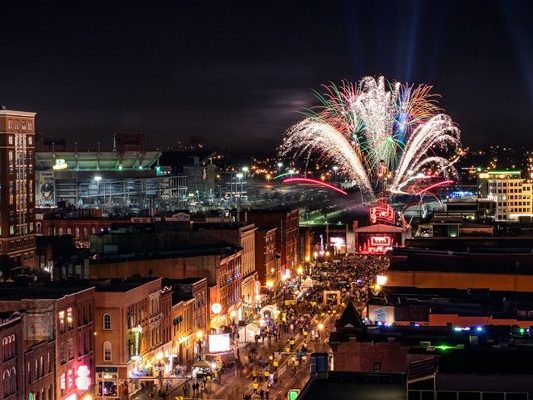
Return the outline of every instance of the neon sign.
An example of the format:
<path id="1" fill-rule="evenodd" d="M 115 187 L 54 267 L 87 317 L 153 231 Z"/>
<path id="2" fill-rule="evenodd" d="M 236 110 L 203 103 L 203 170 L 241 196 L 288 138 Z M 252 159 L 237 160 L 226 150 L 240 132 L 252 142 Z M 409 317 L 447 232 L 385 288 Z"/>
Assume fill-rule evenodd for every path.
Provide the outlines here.
<path id="1" fill-rule="evenodd" d="M 380 234 L 378 235 L 372 235 L 367 238 L 359 249 L 360 252 L 366 254 L 384 254 L 393 247 L 394 243 L 393 237 L 389 235 Z"/>
<path id="2" fill-rule="evenodd" d="M 90 372 L 89 368 L 85 365 L 81 365 L 77 368 L 76 372 L 76 376 L 75 383 L 77 389 L 80 390 L 88 390 L 91 383 Z"/>
<path id="3" fill-rule="evenodd" d="M 371 236 L 370 239 L 370 245 L 373 246 L 390 246 L 392 241 L 390 237 L 388 236 Z"/>
<path id="4" fill-rule="evenodd" d="M 140 350 L 141 338 L 142 328 L 139 324 L 139 326 L 132 328 L 133 336 L 131 344 L 131 350 L 130 359 L 135 360 L 140 358 Z"/>
<path id="5" fill-rule="evenodd" d="M 387 205 L 381 205 L 374 207 L 370 208 L 370 223 L 374 224 L 382 222 L 393 224 L 395 220 L 395 214 L 394 210 L 391 206 Z"/>

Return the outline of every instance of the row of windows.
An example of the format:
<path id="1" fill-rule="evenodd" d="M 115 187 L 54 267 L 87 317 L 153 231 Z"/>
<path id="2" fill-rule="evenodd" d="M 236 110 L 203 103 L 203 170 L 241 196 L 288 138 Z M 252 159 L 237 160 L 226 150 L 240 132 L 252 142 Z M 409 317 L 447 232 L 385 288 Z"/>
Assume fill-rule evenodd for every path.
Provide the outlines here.
<path id="1" fill-rule="evenodd" d="M 12 335 L 7 336 L 2 339 L 2 343 L 3 359 L 5 361 L 9 360 L 15 357 L 16 353 L 16 338 L 14 334 L 10 334 Z"/>
<path id="2" fill-rule="evenodd" d="M 501 212 L 508 213 L 530 213 L 531 211 L 531 209 L 530 208 L 512 207 L 510 208 L 506 208 L 502 210 L 498 210 Z"/>
<path id="3" fill-rule="evenodd" d="M 39 359 L 35 358 L 34 363 L 28 362 L 26 368 L 27 366 L 27 374 L 26 378 L 27 382 L 25 383 L 29 384 L 39 379 L 53 371 L 52 366 L 50 353 L 47 353 L 46 364 L 43 356 L 40 356 Z"/>
<path id="4" fill-rule="evenodd" d="M 50 384 L 47 391 L 43 390 L 42 388 L 40 392 L 30 392 L 28 396 L 28 400 L 32 399 L 35 400 L 54 400 L 54 395 L 53 388 Z"/>
<path id="5" fill-rule="evenodd" d="M 8 119 L 8 129 L 11 130 L 13 129 L 18 130 L 25 130 L 32 131 L 33 129 L 33 122 L 32 120 L 18 119 Z M 13 144 L 13 136 L 9 134 L 9 144 Z M 28 144 L 32 144 L 32 140 L 33 140 L 32 136 L 28 136 Z"/>
<path id="6" fill-rule="evenodd" d="M 531 204 L 531 202 L 527 201 L 529 202 L 523 201 L 525 202 L 520 201 L 510 202 L 503 201 L 505 202 L 499 202 L 497 203 L 498 207 L 504 206 L 505 207 L 509 205 L 510 206 L 530 206 Z"/>
<path id="7" fill-rule="evenodd" d="M 17 372 L 15 367 L 13 367 L 9 370 L 5 370 L 2 377 L 3 379 L 3 393 L 4 397 L 6 397 L 14 393 L 18 390 L 17 377 Z"/>

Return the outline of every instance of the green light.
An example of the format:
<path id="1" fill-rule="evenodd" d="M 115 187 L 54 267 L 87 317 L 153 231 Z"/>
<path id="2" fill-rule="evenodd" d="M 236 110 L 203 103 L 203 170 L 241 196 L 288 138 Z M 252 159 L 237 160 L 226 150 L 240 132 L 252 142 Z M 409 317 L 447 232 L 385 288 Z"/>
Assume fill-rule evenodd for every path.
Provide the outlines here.
<path id="1" fill-rule="evenodd" d="M 299 396 L 300 390 L 298 389 L 292 389 L 288 391 L 287 396 L 287 400 L 297 400 L 298 396 Z"/>
<path id="2" fill-rule="evenodd" d="M 123 169 L 122 165 L 119 165 L 118 168 L 118 170 L 122 170 Z"/>
<path id="3" fill-rule="evenodd" d="M 143 169 L 143 166 L 141 165 L 139 165 L 138 169 L 141 170 Z"/>
<path id="4" fill-rule="evenodd" d="M 520 334 L 523 335 L 525 334 L 525 329 L 524 328 L 520 328 L 519 331 Z"/>
<path id="5" fill-rule="evenodd" d="M 289 175 L 289 172 L 284 173 L 280 174 L 279 175 L 273 178 L 275 180 L 285 176 Z"/>
<path id="6" fill-rule="evenodd" d="M 446 351 L 452 349 L 456 348 L 454 347 L 456 346 L 444 345 L 440 345 L 438 346 L 434 346 L 434 348 L 442 351 Z"/>

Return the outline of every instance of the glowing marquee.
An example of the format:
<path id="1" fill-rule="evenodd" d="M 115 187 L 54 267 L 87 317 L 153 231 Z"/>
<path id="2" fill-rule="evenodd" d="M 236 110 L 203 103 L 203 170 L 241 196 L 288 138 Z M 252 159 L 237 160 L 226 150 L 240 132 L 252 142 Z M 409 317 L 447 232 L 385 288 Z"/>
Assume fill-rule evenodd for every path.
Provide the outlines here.
<path id="1" fill-rule="evenodd" d="M 394 240 L 391 235 L 381 234 L 376 234 L 369 236 L 359 249 L 360 252 L 366 254 L 384 254 L 394 246 Z"/>
<path id="2" fill-rule="evenodd" d="M 393 208 L 386 204 L 370 208 L 369 217 L 372 224 L 383 222 L 391 224 L 394 224 L 395 220 L 395 213 Z"/>

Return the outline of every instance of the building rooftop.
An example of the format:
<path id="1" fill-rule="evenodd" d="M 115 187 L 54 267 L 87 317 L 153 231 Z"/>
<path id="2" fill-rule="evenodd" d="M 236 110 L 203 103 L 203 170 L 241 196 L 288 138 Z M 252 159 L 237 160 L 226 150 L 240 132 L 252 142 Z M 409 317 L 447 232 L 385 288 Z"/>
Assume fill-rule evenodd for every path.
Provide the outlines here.
<path id="1" fill-rule="evenodd" d="M 423 353 L 431 346 L 435 348 L 442 347 L 448 348 L 458 346 L 465 348 L 475 347 L 480 348 L 488 348 L 496 346 L 518 346 L 526 348 L 533 346 L 533 331 L 515 326 L 493 325 L 469 327 L 435 326 L 373 325 L 361 325 L 358 321 L 360 317 L 356 310 L 355 316 L 351 310 L 349 319 L 344 318 L 342 323 L 336 322 L 335 329 L 330 335 L 330 343 L 334 344 L 348 341 L 352 338 L 356 338 L 358 342 L 398 342 L 405 346 L 410 346 L 414 348 L 420 348 Z"/>
<path id="2" fill-rule="evenodd" d="M 150 169 L 154 165 L 155 165 L 161 154 L 159 151 L 147 151 L 143 152 L 135 151 L 125 151 L 123 152 L 115 151 L 39 151 L 35 153 L 37 170 L 51 170 L 56 164 L 57 159 L 63 160 L 67 165 L 67 170 L 80 171 L 114 171 Z"/>
<path id="3" fill-rule="evenodd" d="M 491 247 L 477 248 L 470 251 L 450 250 L 438 250 L 399 248 L 395 248 L 392 253 L 390 270 L 409 271 L 426 271 L 449 272 L 476 273 L 513 274 L 522 274 L 526 275 L 533 274 L 533 256 L 532 248 L 495 248 Z M 484 238 L 488 240 L 493 238 Z"/>
<path id="4" fill-rule="evenodd" d="M 406 400 L 406 393 L 405 376 L 402 374 L 390 374 L 382 373 L 378 374 L 349 372 L 329 372 L 327 378 L 321 378 L 317 377 L 310 379 L 297 399 L 304 400 L 324 399 L 331 400 Z"/>
<path id="5" fill-rule="evenodd" d="M 134 278 L 129 277 L 125 278 L 117 278 L 89 280 L 94 285 L 96 292 L 127 292 L 136 288 L 142 286 L 146 284 L 161 279 L 156 277 L 138 277 Z"/>
<path id="6" fill-rule="evenodd" d="M 251 229 L 255 227 L 253 223 L 240 222 L 224 222 L 226 221 L 218 222 L 208 222 L 194 221 L 191 225 L 192 230 L 200 231 L 203 230 L 235 230 L 244 228 Z"/>
<path id="7" fill-rule="evenodd" d="M 529 310 L 533 309 L 533 292 L 492 291 L 487 289 L 442 289 L 407 287 L 394 287 L 386 286 L 381 291 L 379 295 L 371 297 L 368 302 L 369 305 L 382 306 L 388 305 L 398 308 L 417 310 L 416 314 L 406 311 L 394 313 L 395 321 L 423 320 L 429 318 L 429 314 L 456 314 L 460 316 L 489 316 L 495 319 L 508 319 L 527 320 L 532 319 L 527 317 Z"/>
<path id="8" fill-rule="evenodd" d="M 209 242 L 191 242 L 181 243 L 177 246 L 171 249 L 121 249 L 120 246 L 116 253 L 97 253 L 98 257 L 95 263 L 110 262 L 116 262 L 136 260 L 175 258 L 183 258 L 214 255 L 217 256 L 227 257 L 242 251 L 242 247 L 219 241 Z"/>
<path id="9" fill-rule="evenodd" d="M 190 278 L 172 279 L 167 278 L 163 279 L 163 285 L 167 286 L 174 285 L 186 285 L 193 284 L 199 282 L 203 280 L 207 280 L 207 278 L 203 277 L 188 277 Z"/>
<path id="10" fill-rule="evenodd" d="M 55 281 L 43 283 L 41 282 L 23 284 L 10 282 L 0 283 L 0 300 L 5 301 L 15 301 L 25 299 L 57 299 L 83 291 L 90 288 L 95 287 L 88 281 Z"/>

